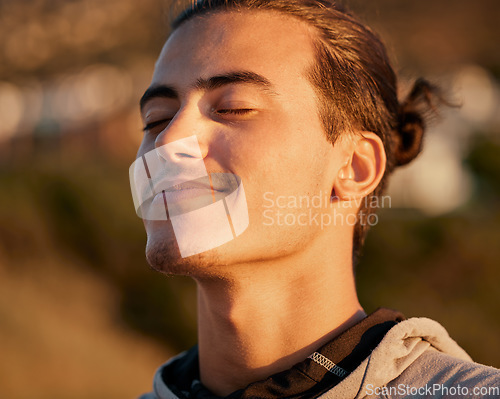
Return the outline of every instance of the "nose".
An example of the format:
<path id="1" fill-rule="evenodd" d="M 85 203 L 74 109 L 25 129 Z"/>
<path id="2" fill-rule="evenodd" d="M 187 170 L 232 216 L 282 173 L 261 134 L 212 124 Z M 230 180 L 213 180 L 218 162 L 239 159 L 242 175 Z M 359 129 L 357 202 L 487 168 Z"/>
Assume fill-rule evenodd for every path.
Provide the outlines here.
<path id="1" fill-rule="evenodd" d="M 186 163 L 190 163 L 193 161 L 203 160 L 204 157 L 201 151 L 197 135 L 187 136 L 155 147 L 157 155 L 167 163 L 167 165 Z"/>
<path id="2" fill-rule="evenodd" d="M 189 136 L 177 134 L 171 136 L 166 134 L 168 127 L 160 134 L 168 137 L 168 141 L 157 138 L 155 142 L 155 149 L 145 154 L 145 159 L 154 183 L 154 191 L 159 192 L 175 185 L 202 178 L 208 178 L 208 174 L 204 160 L 207 152 L 203 153 L 198 139 L 199 135 L 193 134 Z M 203 147 L 207 148 L 206 140 Z"/>
<path id="3" fill-rule="evenodd" d="M 207 156 L 209 144 L 208 139 L 209 135 L 200 115 L 196 115 L 196 113 L 185 110 L 179 110 L 174 118 L 156 138 L 155 143 L 155 148 L 158 155 L 168 162 L 189 162 L 189 160 L 198 160 L 203 159 Z"/>
<path id="4" fill-rule="evenodd" d="M 155 143 L 155 149 L 150 156 L 146 155 L 147 162 L 152 164 L 152 169 L 157 181 L 155 188 L 158 190 L 167 188 L 187 181 L 208 177 L 207 169 L 204 162 L 208 152 L 210 137 L 210 127 L 207 121 L 204 121 L 202 115 L 198 113 L 194 110 L 190 112 L 180 109 L 174 118 L 156 138 Z"/>

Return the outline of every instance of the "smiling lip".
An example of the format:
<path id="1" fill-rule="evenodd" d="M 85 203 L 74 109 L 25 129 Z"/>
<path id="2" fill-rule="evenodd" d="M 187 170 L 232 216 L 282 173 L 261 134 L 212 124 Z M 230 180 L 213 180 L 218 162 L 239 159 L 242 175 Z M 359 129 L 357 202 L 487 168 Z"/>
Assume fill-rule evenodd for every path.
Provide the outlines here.
<path id="1" fill-rule="evenodd" d="M 216 197 L 219 192 L 214 192 L 210 186 L 205 184 L 195 184 L 186 182 L 185 183 L 170 187 L 157 194 L 152 202 L 162 206 L 168 206 L 169 212 L 171 216 L 188 212 L 211 204 L 216 201 Z"/>
<path id="2" fill-rule="evenodd" d="M 238 178 L 234 175 L 226 173 L 211 173 L 207 176 L 196 179 L 187 181 L 174 185 L 168 184 L 168 181 L 157 181 L 153 190 L 157 195 L 164 193 L 167 200 L 177 200 L 193 198 L 210 194 L 213 198 L 214 202 L 222 196 L 236 190 L 239 185 Z"/>

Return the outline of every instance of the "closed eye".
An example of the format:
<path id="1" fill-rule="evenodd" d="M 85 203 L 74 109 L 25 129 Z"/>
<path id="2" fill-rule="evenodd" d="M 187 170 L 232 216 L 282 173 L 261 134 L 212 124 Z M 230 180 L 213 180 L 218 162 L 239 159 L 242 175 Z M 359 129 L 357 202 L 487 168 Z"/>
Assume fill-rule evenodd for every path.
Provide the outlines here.
<path id="1" fill-rule="evenodd" d="M 156 127 L 161 125 L 164 124 L 165 126 L 169 124 L 172 119 L 170 118 L 168 119 L 163 119 L 158 121 L 152 122 L 146 125 L 143 129 L 144 132 L 150 131 Z"/>
<path id="2" fill-rule="evenodd" d="M 221 108 L 219 109 L 215 109 L 212 111 L 215 118 L 217 118 L 231 122 L 245 121 L 245 120 L 249 119 L 254 116 L 257 111 L 256 109 L 248 108 Z"/>
<path id="3" fill-rule="evenodd" d="M 251 112 L 255 110 L 248 108 L 241 108 L 239 109 L 224 109 L 216 110 L 215 112 L 218 114 L 235 114 L 237 115 L 242 114 L 246 114 Z"/>

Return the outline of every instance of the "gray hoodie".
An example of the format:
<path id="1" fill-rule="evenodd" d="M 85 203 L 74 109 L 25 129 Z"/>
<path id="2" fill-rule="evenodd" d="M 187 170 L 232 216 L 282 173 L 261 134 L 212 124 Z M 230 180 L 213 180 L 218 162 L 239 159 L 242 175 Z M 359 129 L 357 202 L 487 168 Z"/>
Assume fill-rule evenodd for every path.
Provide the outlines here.
<path id="1" fill-rule="evenodd" d="M 472 362 L 468 354 L 453 340 L 439 323 L 426 318 L 412 318 L 400 322 L 392 327 L 367 358 L 363 360 L 359 366 L 330 390 L 317 397 L 322 399 L 345 398 L 492 398 L 500 398 L 500 370 Z M 158 370 L 154 379 L 154 392 L 143 396 L 139 399 L 179 399 L 162 379 L 162 370 L 177 358 L 174 358 Z"/>

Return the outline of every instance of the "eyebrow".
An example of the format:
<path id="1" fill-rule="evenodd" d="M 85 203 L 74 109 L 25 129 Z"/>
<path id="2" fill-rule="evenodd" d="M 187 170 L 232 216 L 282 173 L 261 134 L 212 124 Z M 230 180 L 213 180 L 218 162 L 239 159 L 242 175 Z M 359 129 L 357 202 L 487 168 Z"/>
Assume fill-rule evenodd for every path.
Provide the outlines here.
<path id="1" fill-rule="evenodd" d="M 193 89 L 207 91 L 213 90 L 227 85 L 236 84 L 254 84 L 270 94 L 276 95 L 276 93 L 273 89 L 273 86 L 268 79 L 256 73 L 247 71 L 238 71 L 214 76 L 207 79 L 199 78 L 192 87 Z M 171 86 L 165 85 L 155 85 L 148 88 L 140 99 L 140 106 L 141 111 L 147 102 L 154 98 L 166 98 L 177 99 L 179 98 L 179 94 L 176 89 Z"/>

